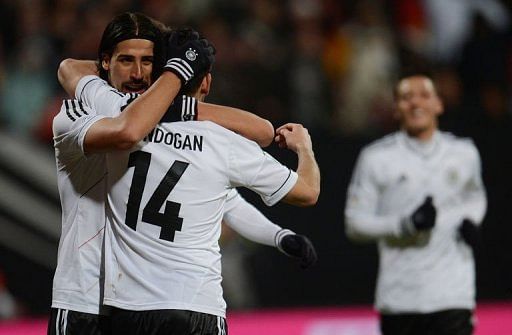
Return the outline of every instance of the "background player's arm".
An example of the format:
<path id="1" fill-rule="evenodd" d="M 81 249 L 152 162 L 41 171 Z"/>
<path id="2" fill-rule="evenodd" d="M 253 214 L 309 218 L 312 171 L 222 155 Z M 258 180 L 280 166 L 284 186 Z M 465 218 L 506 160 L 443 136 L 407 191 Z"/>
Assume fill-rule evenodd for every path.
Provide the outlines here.
<path id="1" fill-rule="evenodd" d="M 348 237 L 355 241 L 370 241 L 384 237 L 400 237 L 403 233 L 401 223 L 402 216 L 398 213 L 394 215 L 381 215 L 377 214 L 377 209 L 380 195 L 379 189 L 373 169 L 380 165 L 370 161 L 366 151 L 363 150 L 359 157 L 354 170 L 351 182 L 348 189 L 345 210 L 345 231 Z"/>
<path id="2" fill-rule="evenodd" d="M 69 58 L 62 61 L 59 65 L 57 74 L 59 82 L 69 96 L 71 97 L 75 96 L 75 93 L 79 80 L 85 76 L 90 75 L 98 75 L 98 70 L 96 62 L 91 60 L 78 60 Z"/>
<path id="3" fill-rule="evenodd" d="M 283 148 L 287 148 L 297 153 L 298 159 L 298 165 L 297 169 L 298 179 L 295 185 L 286 195 L 283 199 L 284 202 L 301 207 L 316 205 L 320 191 L 320 173 L 319 168 L 315 159 L 310 136 L 306 128 L 299 124 L 295 124 L 289 123 L 277 128 L 275 141 Z"/>

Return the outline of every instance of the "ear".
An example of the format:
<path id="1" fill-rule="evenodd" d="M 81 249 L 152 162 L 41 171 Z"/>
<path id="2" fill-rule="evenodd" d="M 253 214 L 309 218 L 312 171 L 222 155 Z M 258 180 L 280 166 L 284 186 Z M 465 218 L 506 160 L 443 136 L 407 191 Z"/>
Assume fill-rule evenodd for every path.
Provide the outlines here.
<path id="1" fill-rule="evenodd" d="M 205 96 L 208 95 L 210 90 L 212 79 L 211 73 L 207 73 L 204 77 L 201 83 L 200 88 L 200 94 Z"/>
<path id="2" fill-rule="evenodd" d="M 444 110 L 444 105 L 441 99 L 438 96 L 436 106 L 436 115 L 440 115 L 443 114 Z"/>
<path id="3" fill-rule="evenodd" d="M 110 58 L 108 56 L 104 56 L 104 58 L 102 60 L 102 68 L 106 71 L 110 70 L 109 69 L 110 63 Z"/>

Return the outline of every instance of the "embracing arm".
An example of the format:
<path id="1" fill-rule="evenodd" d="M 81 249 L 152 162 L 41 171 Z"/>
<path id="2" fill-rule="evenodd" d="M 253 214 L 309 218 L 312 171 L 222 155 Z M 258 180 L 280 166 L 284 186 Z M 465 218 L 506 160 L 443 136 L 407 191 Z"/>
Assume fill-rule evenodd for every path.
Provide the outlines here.
<path id="1" fill-rule="evenodd" d="M 231 130 L 257 143 L 262 147 L 266 147 L 272 143 L 274 136 L 274 129 L 271 123 L 267 120 L 249 112 L 240 109 L 207 103 L 198 103 L 198 121 L 211 121 L 223 127 Z"/>
<path id="2" fill-rule="evenodd" d="M 86 153 L 91 153 L 112 150 L 120 150 L 130 148 L 138 142 L 151 131 L 164 114 L 181 87 L 181 81 L 174 73 L 166 71 L 146 92 L 136 99 L 121 113 L 117 111 L 110 111 L 110 115 L 120 114 L 113 117 L 103 118 L 96 122 L 88 129 L 84 141 L 84 149 Z M 70 96 L 74 96 L 79 80 L 85 76 L 97 73 L 96 62 L 89 60 L 66 59 L 60 63 L 58 74 L 59 82 Z"/>
<path id="3" fill-rule="evenodd" d="M 77 85 L 81 78 L 88 75 L 98 75 L 98 69 L 95 61 L 89 60 L 78 60 L 69 58 L 62 61 L 59 66 L 57 74 L 59 82 L 66 92 L 70 97 L 74 97 Z"/>
<path id="4" fill-rule="evenodd" d="M 136 99 L 121 113 L 117 116 L 104 118 L 94 123 L 89 129 L 86 134 L 84 142 L 84 148 L 86 153 L 98 152 L 112 150 L 124 150 L 132 147 L 146 136 L 155 126 L 165 113 L 174 98 L 177 94 L 181 86 L 181 80 L 174 74 L 170 72 L 164 72 L 160 77 L 146 92 Z"/>

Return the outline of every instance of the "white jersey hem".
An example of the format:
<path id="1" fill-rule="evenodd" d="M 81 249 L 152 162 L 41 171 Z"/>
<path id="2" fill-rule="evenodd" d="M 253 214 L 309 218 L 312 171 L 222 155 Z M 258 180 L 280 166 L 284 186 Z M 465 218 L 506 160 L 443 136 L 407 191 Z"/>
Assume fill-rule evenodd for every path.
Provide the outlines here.
<path id="1" fill-rule="evenodd" d="M 168 302 L 141 304 L 136 305 L 123 303 L 106 298 L 104 300 L 104 304 L 110 306 L 132 311 L 140 311 L 159 310 L 163 309 L 182 310 L 187 310 L 196 312 L 209 314 L 219 316 L 225 318 L 226 314 L 225 310 L 222 310 L 199 305 L 187 304 L 180 304 Z"/>

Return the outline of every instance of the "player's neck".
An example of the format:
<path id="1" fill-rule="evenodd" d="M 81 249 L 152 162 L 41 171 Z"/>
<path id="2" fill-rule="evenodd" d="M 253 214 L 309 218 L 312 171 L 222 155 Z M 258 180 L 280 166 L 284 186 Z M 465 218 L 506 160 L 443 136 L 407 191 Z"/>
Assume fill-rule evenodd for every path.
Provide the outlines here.
<path id="1" fill-rule="evenodd" d="M 202 93 L 199 91 L 197 92 L 196 93 L 191 95 L 191 96 L 201 102 L 204 102 L 206 95 Z"/>

